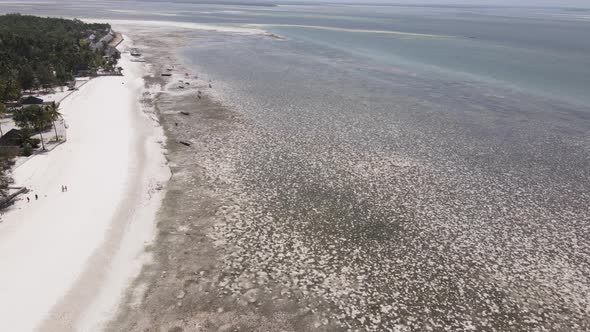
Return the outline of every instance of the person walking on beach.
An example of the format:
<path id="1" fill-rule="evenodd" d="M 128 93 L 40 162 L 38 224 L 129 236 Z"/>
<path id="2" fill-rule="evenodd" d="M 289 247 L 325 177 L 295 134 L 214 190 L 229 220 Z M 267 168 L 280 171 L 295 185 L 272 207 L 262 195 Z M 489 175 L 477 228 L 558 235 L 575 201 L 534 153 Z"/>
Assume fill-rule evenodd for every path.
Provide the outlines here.
<path id="1" fill-rule="evenodd" d="M 67 185 L 64 186 L 65 192 L 69 191 L 68 190 L 68 189 Z"/>
<path id="2" fill-rule="evenodd" d="M 27 203 L 31 202 L 30 201 L 30 199 L 27 195 L 26 200 L 27 198 Z"/>
<path id="3" fill-rule="evenodd" d="M 39 195 L 35 194 L 35 200 L 38 200 L 38 196 Z"/>

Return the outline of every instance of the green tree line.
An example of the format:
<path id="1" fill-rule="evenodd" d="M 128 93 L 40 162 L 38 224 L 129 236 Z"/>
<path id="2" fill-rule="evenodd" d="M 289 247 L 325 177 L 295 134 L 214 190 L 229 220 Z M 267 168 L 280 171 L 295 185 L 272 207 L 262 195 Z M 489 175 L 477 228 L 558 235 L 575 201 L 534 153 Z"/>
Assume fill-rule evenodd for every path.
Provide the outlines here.
<path id="1" fill-rule="evenodd" d="M 46 18 L 16 14 L 0 15 L 0 102 L 17 99 L 21 95 L 21 91 L 42 88 L 47 88 L 57 85 L 65 85 L 78 70 L 89 69 L 94 69 L 104 64 L 102 54 L 93 51 L 89 48 L 86 38 L 91 34 L 96 32 L 99 39 L 111 27 L 107 24 L 88 24 L 81 21 L 56 18 Z"/>

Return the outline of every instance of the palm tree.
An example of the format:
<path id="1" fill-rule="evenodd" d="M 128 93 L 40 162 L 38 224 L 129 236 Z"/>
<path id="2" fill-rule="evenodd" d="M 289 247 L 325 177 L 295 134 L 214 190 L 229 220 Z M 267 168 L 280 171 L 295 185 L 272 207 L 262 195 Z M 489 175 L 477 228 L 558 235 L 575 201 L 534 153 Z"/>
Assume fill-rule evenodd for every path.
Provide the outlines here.
<path id="1" fill-rule="evenodd" d="M 49 115 L 47 114 L 43 108 L 39 107 L 37 110 L 35 115 L 33 119 L 33 123 L 34 127 L 39 133 L 42 146 L 42 150 L 46 150 L 42 134 L 43 131 L 50 121 Z"/>
<path id="2" fill-rule="evenodd" d="M 62 118 L 62 114 L 58 111 L 59 107 L 59 103 L 52 102 L 51 104 L 46 106 L 45 109 L 45 114 L 46 112 L 48 118 L 52 123 L 54 129 L 56 142 L 60 141 L 59 140 L 59 139 L 56 127 L 55 122 L 61 118 Z"/>
<path id="3" fill-rule="evenodd" d="M 42 132 L 51 120 L 50 119 L 47 113 L 44 109 L 36 105 L 34 105 L 20 110 L 14 114 L 13 118 L 17 126 L 24 129 L 30 130 L 31 128 L 39 132 L 41 142 L 43 150 L 46 150 L 43 139 Z"/>

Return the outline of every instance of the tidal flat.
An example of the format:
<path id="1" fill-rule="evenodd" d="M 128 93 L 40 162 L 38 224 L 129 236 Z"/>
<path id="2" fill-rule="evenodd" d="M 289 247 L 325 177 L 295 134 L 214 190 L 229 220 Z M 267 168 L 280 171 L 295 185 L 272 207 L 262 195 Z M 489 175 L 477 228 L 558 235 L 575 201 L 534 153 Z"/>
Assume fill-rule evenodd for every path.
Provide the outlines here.
<path id="1" fill-rule="evenodd" d="M 160 215 L 153 265 L 147 267 L 130 294 L 128 305 L 113 326 L 136 332 L 156 327 L 177 331 L 190 331 L 197 326 L 203 331 L 359 331 L 468 330 L 497 331 L 530 329 L 581 330 L 588 328 L 588 209 L 588 116 L 584 107 L 472 82 L 450 82 L 437 77 L 415 76 L 402 71 L 388 71 L 386 78 L 376 69 L 359 69 L 327 65 L 310 77 L 309 70 L 294 64 L 285 76 L 279 67 L 289 48 L 245 58 L 249 46 L 284 42 L 263 36 L 241 36 L 185 30 L 155 31 L 134 29 L 133 39 L 141 46 L 153 70 L 150 82 L 163 87 L 154 102 L 168 137 L 168 157 L 173 174 Z M 188 58 L 184 45 L 198 45 L 199 56 Z M 159 75 L 170 68 L 174 75 L 168 79 Z M 241 45 L 234 53 L 220 53 L 233 46 Z M 366 72 L 374 71 L 377 81 L 367 78 Z M 238 67 L 249 69 L 233 77 Z M 327 91 L 348 91 L 341 95 Z"/>

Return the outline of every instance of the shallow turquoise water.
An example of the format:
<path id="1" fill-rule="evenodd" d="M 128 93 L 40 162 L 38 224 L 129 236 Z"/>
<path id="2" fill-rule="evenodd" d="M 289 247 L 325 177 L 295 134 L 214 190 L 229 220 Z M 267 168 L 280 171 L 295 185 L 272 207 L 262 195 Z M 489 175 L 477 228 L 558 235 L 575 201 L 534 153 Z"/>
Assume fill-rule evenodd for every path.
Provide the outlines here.
<path id="1" fill-rule="evenodd" d="M 474 79 L 578 104 L 590 104 L 590 15 L 588 10 L 568 10 L 564 9 L 480 7 L 461 6 L 453 7 L 367 6 L 354 5 L 283 5 L 275 7 L 147 2 L 66 2 L 60 6 L 40 3 L 34 6 L 13 3 L 0 5 L 0 12 L 16 12 L 111 19 L 157 20 L 204 23 L 222 26 L 247 26 L 255 23 L 262 28 L 297 42 L 311 54 L 318 45 L 338 51 L 338 57 L 354 59 L 363 57 L 378 65 L 400 67 L 417 72 L 449 75 L 453 79 Z M 398 35 L 391 32 L 432 35 L 433 36 Z M 336 28 L 341 30 L 328 30 L 324 28 Z"/>
<path id="2" fill-rule="evenodd" d="M 381 64 L 400 67 L 426 74 L 430 72 L 448 75 L 457 79 L 465 78 L 485 81 L 503 86 L 580 103 L 590 102 L 590 58 L 586 54 L 574 52 L 569 53 L 558 50 L 541 50 L 502 44 L 497 42 L 484 41 L 473 38 L 446 36 L 399 36 L 375 33 L 330 31 L 304 27 L 300 28 L 268 26 L 268 30 L 283 36 L 331 48 L 357 56 L 366 58 Z"/>

